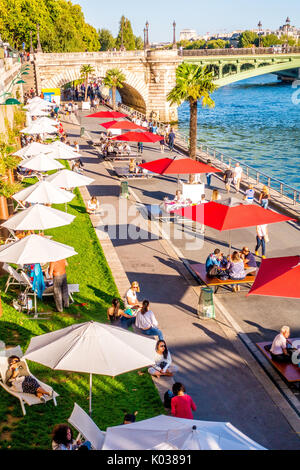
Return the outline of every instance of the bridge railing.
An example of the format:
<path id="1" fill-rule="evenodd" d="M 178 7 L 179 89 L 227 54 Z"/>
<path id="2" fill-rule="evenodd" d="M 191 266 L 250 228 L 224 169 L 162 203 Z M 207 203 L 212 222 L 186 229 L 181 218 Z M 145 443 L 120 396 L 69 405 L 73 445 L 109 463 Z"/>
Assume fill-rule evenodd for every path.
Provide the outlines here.
<path id="1" fill-rule="evenodd" d="M 300 202 L 300 191 L 288 185 L 280 180 L 269 175 L 250 166 L 243 162 L 242 163 L 237 159 L 223 153 L 204 144 L 197 144 L 198 161 L 204 158 L 212 160 L 218 160 L 220 168 L 224 169 L 228 166 L 234 167 L 235 163 L 240 163 L 243 168 L 245 179 L 249 181 L 254 182 L 256 186 L 266 185 L 270 190 L 273 190 L 281 196 L 284 196 L 290 199 L 294 205 Z M 176 141 L 180 146 L 186 150 L 189 148 L 189 137 L 183 133 L 175 131 Z M 133 113 L 142 120 L 146 120 L 146 115 L 140 112 L 136 111 L 121 103 L 120 102 L 118 107 L 130 115 Z M 158 127 L 158 133 L 166 133 L 167 125 L 158 121 L 152 120 Z"/>
<path id="2" fill-rule="evenodd" d="M 296 47 L 288 46 L 286 47 L 282 46 L 277 47 L 271 47 L 267 48 L 263 47 L 247 48 L 236 48 L 214 49 L 183 49 L 180 54 L 185 57 L 198 56 L 219 56 L 252 55 L 256 55 L 263 54 L 261 55 L 279 54 L 283 54 L 300 53 L 300 47 Z"/>

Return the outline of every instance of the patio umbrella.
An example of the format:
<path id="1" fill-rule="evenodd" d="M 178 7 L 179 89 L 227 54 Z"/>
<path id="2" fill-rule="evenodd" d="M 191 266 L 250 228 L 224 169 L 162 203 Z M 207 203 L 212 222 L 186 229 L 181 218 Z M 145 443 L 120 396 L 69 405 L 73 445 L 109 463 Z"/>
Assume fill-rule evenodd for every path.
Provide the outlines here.
<path id="1" fill-rule="evenodd" d="M 65 169 L 48 176 L 45 180 L 56 186 L 61 188 L 70 189 L 77 187 L 90 185 L 94 180 L 94 179 L 85 176 L 70 170 Z"/>
<path id="2" fill-rule="evenodd" d="M 44 124 L 57 127 L 59 124 L 56 120 L 48 117 L 40 117 L 34 121 L 35 123 Z"/>
<path id="3" fill-rule="evenodd" d="M 56 140 L 56 141 L 50 144 L 49 146 L 53 152 L 60 150 L 61 152 L 61 156 L 62 155 L 64 154 L 62 153 L 65 149 L 66 152 L 72 152 L 79 156 L 79 154 L 75 153 L 74 148 L 75 147 L 71 147 L 71 146 L 64 143 L 59 140 Z"/>
<path id="4" fill-rule="evenodd" d="M 53 133 L 57 133 L 58 131 L 56 127 L 44 124 L 39 124 L 34 121 L 29 125 L 31 126 L 26 127 L 20 131 L 21 133 L 30 134 L 45 134 L 45 133 L 49 134 Z"/>
<path id="5" fill-rule="evenodd" d="M 21 162 L 18 166 L 40 172 L 45 172 L 53 170 L 56 170 L 64 168 L 62 164 L 51 158 L 50 154 L 39 154 Z"/>
<path id="6" fill-rule="evenodd" d="M 29 144 L 17 151 L 13 154 L 22 158 L 26 158 L 43 153 L 46 154 L 46 153 L 50 153 L 51 151 L 50 145 L 42 144 L 38 142 L 34 142 L 30 144 Z"/>
<path id="7" fill-rule="evenodd" d="M 68 149 L 60 147 L 55 147 L 57 148 L 52 147 L 52 144 L 48 146 L 53 148 L 49 155 L 51 158 L 63 160 L 73 160 L 81 157 L 81 155 L 80 154 L 75 152 L 72 147 L 68 146 L 70 148 Z"/>
<path id="8" fill-rule="evenodd" d="M 170 158 L 162 158 L 157 160 L 141 164 L 139 166 L 152 172 L 157 173 L 162 175 L 173 174 L 189 174 L 212 173 L 220 172 L 223 171 L 211 166 L 189 158 L 172 159 Z"/>
<path id="9" fill-rule="evenodd" d="M 56 209 L 40 204 L 36 204 L 26 209 L 18 212 L 7 220 L 1 226 L 14 231 L 21 230 L 44 230 L 48 229 L 62 226 L 70 224 L 74 220 L 75 216 L 66 213 Z"/>
<path id="10" fill-rule="evenodd" d="M 117 121 L 113 120 L 105 123 L 99 124 L 107 129 L 123 129 L 127 130 L 132 129 L 136 129 L 145 130 L 145 128 L 141 126 L 139 126 L 134 123 L 130 121 Z"/>
<path id="11" fill-rule="evenodd" d="M 31 109 L 26 112 L 29 113 L 30 116 L 48 116 L 49 114 L 49 110 L 44 110 L 37 106 L 38 107 L 29 108 Z"/>
<path id="12" fill-rule="evenodd" d="M 255 281 L 247 295 L 255 295 L 270 296 L 290 298 L 300 298 L 300 255 L 294 256 L 282 257 L 263 259 L 256 277 Z"/>
<path id="13" fill-rule="evenodd" d="M 229 198 L 229 199 L 217 202 L 208 202 L 208 203 L 185 207 L 174 211 L 174 213 L 215 229 L 221 231 L 230 230 L 280 222 L 291 220 L 293 219 L 257 205 L 244 204 L 240 201 L 234 198 Z M 229 236 L 229 248 L 231 252 L 231 244 L 230 233 Z"/>
<path id="14" fill-rule="evenodd" d="M 30 105 L 35 104 L 45 104 L 49 106 L 54 107 L 56 106 L 56 103 L 53 103 L 36 96 L 36 97 L 33 98 L 28 100 L 28 104 Z"/>
<path id="15" fill-rule="evenodd" d="M 15 242 L 10 244 L 0 252 L 0 262 L 12 263 L 21 265 L 26 264 L 41 263 L 52 262 L 67 258 L 77 254 L 73 247 L 53 241 L 43 236 L 33 234 L 25 237 Z"/>
<path id="16" fill-rule="evenodd" d="M 128 116 L 122 113 L 115 111 L 102 111 L 98 112 L 84 117 L 102 118 L 112 118 L 110 119 L 124 118 L 128 117 Z"/>
<path id="17" fill-rule="evenodd" d="M 174 448 L 182 450 L 266 450 L 262 446 L 255 442 L 229 423 L 194 420 L 161 415 L 152 418 L 130 424 L 112 427 L 107 428 L 104 442 L 102 450 L 141 450 L 163 448 Z"/>
<path id="18" fill-rule="evenodd" d="M 159 141 L 163 138 L 159 135 L 148 132 L 128 132 L 121 135 L 113 137 L 112 140 L 116 140 L 133 142 L 137 142 L 154 143 Z"/>
<path id="19" fill-rule="evenodd" d="M 85 323 L 77 324 L 52 332 L 37 336 L 31 339 L 29 346 L 24 356 L 25 358 L 39 363 L 56 370 L 62 370 L 89 373 L 90 379 L 89 410 L 91 415 L 92 381 L 92 374 L 97 374 L 115 377 L 115 376 L 153 364 L 155 352 L 155 340 L 136 334 L 115 326 L 90 321 Z"/>
<path id="20" fill-rule="evenodd" d="M 45 181 L 40 181 L 35 184 L 28 187 L 16 193 L 12 196 L 15 200 L 24 202 L 46 204 L 60 204 L 70 202 L 74 198 L 74 194 L 56 187 L 49 182 Z"/>

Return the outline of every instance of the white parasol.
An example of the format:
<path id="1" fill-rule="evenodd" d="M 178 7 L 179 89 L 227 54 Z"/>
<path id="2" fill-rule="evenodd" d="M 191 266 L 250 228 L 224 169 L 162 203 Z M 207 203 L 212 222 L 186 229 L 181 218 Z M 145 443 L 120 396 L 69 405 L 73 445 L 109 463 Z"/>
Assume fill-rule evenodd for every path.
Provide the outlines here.
<path id="1" fill-rule="evenodd" d="M 65 169 L 48 176 L 46 179 L 46 181 L 50 182 L 58 187 L 67 189 L 71 189 L 77 187 L 90 185 L 94 180 L 94 179 L 85 176 L 69 170 Z"/>
<path id="2" fill-rule="evenodd" d="M 51 204 L 60 204 L 69 202 L 76 196 L 72 193 L 59 188 L 46 181 L 40 181 L 35 184 L 28 187 L 18 192 L 12 196 L 15 200 L 19 201 L 32 203 Z"/>
<path id="3" fill-rule="evenodd" d="M 74 220 L 75 216 L 66 213 L 56 209 L 40 204 L 36 204 L 26 209 L 18 212 L 2 224 L 1 225 L 6 228 L 14 231 L 21 230 L 44 230 L 48 229 L 62 226 L 70 224 Z"/>
<path id="4" fill-rule="evenodd" d="M 51 154 L 39 154 L 21 162 L 19 166 L 32 170 L 40 172 L 45 172 L 53 170 L 56 170 L 64 168 L 64 166 L 49 156 Z"/>

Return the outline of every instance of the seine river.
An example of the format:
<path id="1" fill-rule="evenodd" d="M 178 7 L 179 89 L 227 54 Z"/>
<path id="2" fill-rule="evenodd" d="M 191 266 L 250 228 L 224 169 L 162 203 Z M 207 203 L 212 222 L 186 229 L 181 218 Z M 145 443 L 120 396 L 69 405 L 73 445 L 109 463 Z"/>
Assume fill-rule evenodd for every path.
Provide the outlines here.
<path id="1" fill-rule="evenodd" d="M 215 108 L 211 109 L 198 107 L 198 141 L 214 148 L 282 181 L 300 190 L 300 86 L 298 87 L 299 93 L 289 84 L 284 84 L 277 80 L 277 76 L 269 74 L 235 83 L 218 89 L 212 96 L 215 102 Z M 185 102 L 179 109 L 179 130 L 188 134 L 189 120 L 189 105 Z M 293 93 L 295 98 L 299 100 L 299 104 L 292 104 Z"/>

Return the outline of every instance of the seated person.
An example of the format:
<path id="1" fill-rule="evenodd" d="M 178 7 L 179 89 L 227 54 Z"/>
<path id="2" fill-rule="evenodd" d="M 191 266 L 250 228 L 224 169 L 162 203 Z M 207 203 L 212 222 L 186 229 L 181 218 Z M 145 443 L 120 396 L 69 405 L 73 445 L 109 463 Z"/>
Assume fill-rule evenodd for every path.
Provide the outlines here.
<path id="1" fill-rule="evenodd" d="M 126 308 L 137 309 L 141 307 L 141 305 L 138 300 L 137 297 L 137 292 L 140 292 L 140 288 L 138 283 L 139 282 L 136 281 L 132 282 L 131 286 L 128 290 L 125 295 L 125 306 Z"/>
<path id="2" fill-rule="evenodd" d="M 59 424 L 54 427 L 52 434 L 52 450 L 84 450 L 82 449 L 91 450 L 91 444 L 88 440 L 83 443 L 80 439 L 74 440 L 73 437 L 73 433 L 71 429 L 68 424 Z"/>
<path id="3" fill-rule="evenodd" d="M 173 200 L 176 204 L 180 205 L 185 203 L 185 198 L 183 196 L 181 191 L 180 190 L 176 190 L 175 196 Z"/>
<path id="4" fill-rule="evenodd" d="M 77 161 L 73 164 L 72 168 L 72 172 L 73 171 L 77 173 L 82 174 L 82 172 L 80 168 L 80 163 L 81 162 Z"/>
<path id="5" fill-rule="evenodd" d="M 107 150 L 107 154 L 110 154 L 115 152 L 114 147 L 111 142 L 110 142 L 107 147 L 106 150 Z"/>
<path id="6" fill-rule="evenodd" d="M 29 373 L 25 362 L 20 360 L 19 356 L 13 355 L 8 358 L 8 368 L 6 372 L 5 380 L 5 384 L 12 388 L 12 390 L 21 393 L 27 393 L 35 395 L 42 401 L 40 402 L 46 402 L 45 396 L 51 396 L 53 392 L 49 392 L 43 389 L 34 377 L 32 377 Z"/>
<path id="7" fill-rule="evenodd" d="M 129 173 L 136 173 L 136 162 L 134 158 L 131 158 L 129 164 Z"/>
<path id="8" fill-rule="evenodd" d="M 228 257 L 228 262 L 226 268 L 227 271 L 230 279 L 237 280 L 241 280 L 245 278 L 246 276 L 243 259 L 240 256 L 239 252 L 235 251 L 230 255 Z M 233 284 L 232 288 L 234 292 L 240 290 L 240 286 Z"/>
<path id="9" fill-rule="evenodd" d="M 93 196 L 88 202 L 87 209 L 86 209 L 89 214 L 96 214 L 97 210 L 101 207 L 100 206 L 99 202 L 95 196 Z"/>
<path id="10" fill-rule="evenodd" d="M 272 345 L 270 349 L 271 356 L 274 361 L 283 362 L 287 363 L 291 362 L 291 357 L 294 350 L 296 349 L 288 347 L 287 343 L 292 344 L 288 340 L 290 333 L 290 328 L 287 326 L 283 326 L 280 331 L 280 333 L 274 339 Z"/>
<path id="11" fill-rule="evenodd" d="M 212 253 L 207 257 L 205 265 L 206 267 L 206 271 L 208 274 L 212 266 L 216 265 L 217 267 L 222 268 L 224 262 L 224 258 L 223 253 L 221 253 L 220 249 L 215 249 L 213 253 Z"/>
<path id="12" fill-rule="evenodd" d="M 148 369 L 148 373 L 158 378 L 161 376 L 173 376 L 177 370 L 177 366 L 172 366 L 172 360 L 171 355 L 164 340 L 158 340 L 156 345 L 155 364 Z"/>
<path id="13" fill-rule="evenodd" d="M 123 152 L 128 154 L 128 156 L 131 152 L 131 148 L 129 144 L 127 143 L 125 143 L 123 147 Z"/>
<path id="14" fill-rule="evenodd" d="M 136 415 L 139 413 L 136 411 L 132 414 L 126 413 L 124 417 L 123 424 L 131 424 L 135 422 L 136 420 Z"/>
<path id="15" fill-rule="evenodd" d="M 251 272 L 256 273 L 257 269 L 257 263 L 254 254 L 252 254 L 247 246 L 245 246 L 246 247 L 243 247 L 241 253 L 240 251 L 240 255 L 244 262 L 246 275 L 247 274 Z"/>
<path id="16" fill-rule="evenodd" d="M 120 321 L 124 313 L 124 312 L 120 307 L 120 302 L 118 298 L 114 298 L 112 301 L 112 306 L 107 309 L 107 319 L 111 322 L 109 323 L 116 325 L 117 327 L 120 323 Z"/>
<path id="17" fill-rule="evenodd" d="M 115 151 L 119 154 L 122 154 L 123 152 L 123 144 L 121 143 L 117 143 L 115 147 Z"/>

